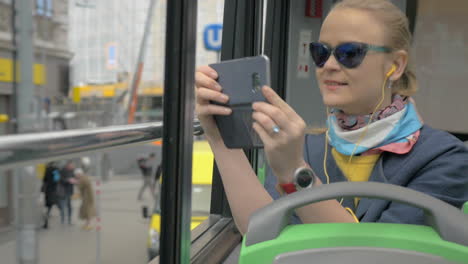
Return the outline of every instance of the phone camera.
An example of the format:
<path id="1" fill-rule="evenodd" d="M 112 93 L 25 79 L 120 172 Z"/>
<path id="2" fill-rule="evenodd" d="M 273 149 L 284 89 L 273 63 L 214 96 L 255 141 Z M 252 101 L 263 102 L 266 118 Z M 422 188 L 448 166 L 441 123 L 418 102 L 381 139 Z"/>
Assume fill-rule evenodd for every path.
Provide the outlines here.
<path id="1" fill-rule="evenodd" d="M 260 77 L 258 73 L 253 73 L 252 76 L 252 92 L 255 93 L 260 92 L 261 88 Z"/>

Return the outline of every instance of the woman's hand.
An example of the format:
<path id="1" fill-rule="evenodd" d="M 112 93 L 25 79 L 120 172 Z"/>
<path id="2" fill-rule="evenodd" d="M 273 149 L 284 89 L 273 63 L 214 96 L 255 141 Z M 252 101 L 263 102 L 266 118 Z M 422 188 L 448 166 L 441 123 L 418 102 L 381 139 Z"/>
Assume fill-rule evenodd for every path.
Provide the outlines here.
<path id="1" fill-rule="evenodd" d="M 196 91 L 196 112 L 201 124 L 208 139 L 212 141 L 218 141 L 222 140 L 219 131 L 213 118 L 213 115 L 228 115 L 233 111 L 229 108 L 209 103 L 213 101 L 221 103 L 227 103 L 229 99 L 227 95 L 223 94 L 221 86 L 216 81 L 218 75 L 215 70 L 208 66 L 202 66 L 197 69 L 195 77 Z"/>
<path id="2" fill-rule="evenodd" d="M 263 141 L 266 154 L 270 166 L 280 182 L 286 183 L 292 181 L 295 169 L 302 166 L 307 166 L 303 158 L 303 151 L 306 125 L 303 119 L 284 101 L 269 87 L 264 86 L 261 91 L 269 103 L 263 102 L 257 102 L 253 104 L 254 111 L 253 116 L 254 122 L 253 127 Z"/>

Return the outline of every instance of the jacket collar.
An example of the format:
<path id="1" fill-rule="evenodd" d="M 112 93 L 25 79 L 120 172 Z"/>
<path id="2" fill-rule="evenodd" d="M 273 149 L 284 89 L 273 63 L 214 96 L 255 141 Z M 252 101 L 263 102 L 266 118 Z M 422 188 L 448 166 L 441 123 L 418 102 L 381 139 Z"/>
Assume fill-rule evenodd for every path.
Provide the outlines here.
<path id="1" fill-rule="evenodd" d="M 330 178 L 330 183 L 342 182 L 346 182 L 348 180 L 347 179 L 343 174 L 336 163 L 331 153 L 332 147 L 333 146 L 327 145 L 328 149 L 326 165 L 327 172 Z M 354 199 L 352 198 L 343 198 L 342 206 L 344 207 L 348 207 L 354 211 L 355 211 L 354 203 Z M 326 184 L 326 177 L 324 172 L 325 181 L 323 181 L 323 184 Z M 336 198 L 339 202 L 342 198 Z"/>
<path id="2" fill-rule="evenodd" d="M 358 219 L 362 219 L 366 212 L 379 200 L 366 198 L 361 198 L 356 209 L 354 203 L 354 198 L 344 198 L 342 204 L 343 207 L 348 207 L 352 209 Z M 347 178 L 343 174 L 336 163 L 330 151 L 328 151 L 327 156 L 327 161 L 326 163 L 328 175 L 330 176 L 330 183 L 339 182 L 346 182 Z M 383 169 L 383 158 L 384 154 L 383 153 L 376 163 L 371 174 L 369 178 L 369 182 L 375 182 L 388 183 L 388 180 L 385 176 Z M 329 150 L 331 150 L 331 146 L 328 146 Z M 340 201 L 341 197 L 336 200 Z M 326 180 L 322 183 L 326 184 Z"/>
<path id="3" fill-rule="evenodd" d="M 382 154 L 381 156 L 374 167 L 374 168 L 369 179 L 369 182 L 373 182 L 388 183 L 388 179 L 385 176 L 383 170 L 383 163 Z M 365 214 L 372 208 L 372 206 L 376 204 L 379 200 L 367 198 L 362 198 L 359 203 L 356 210 L 355 209 L 355 214 L 358 219 L 362 219 Z"/>

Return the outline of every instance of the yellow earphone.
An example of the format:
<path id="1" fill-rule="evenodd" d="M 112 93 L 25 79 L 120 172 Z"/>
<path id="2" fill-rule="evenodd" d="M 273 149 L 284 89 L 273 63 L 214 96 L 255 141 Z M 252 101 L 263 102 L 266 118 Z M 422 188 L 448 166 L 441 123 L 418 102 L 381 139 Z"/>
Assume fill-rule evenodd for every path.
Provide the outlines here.
<path id="1" fill-rule="evenodd" d="M 364 131 L 360 136 L 356 143 L 355 147 L 348 160 L 348 164 L 350 164 L 355 152 L 361 141 L 365 136 L 367 132 L 370 123 L 377 109 L 382 105 L 384 98 L 384 87 L 386 86 L 388 79 L 397 69 L 396 65 L 394 63 L 391 68 L 386 75 L 386 77 L 382 86 L 382 96 L 379 102 L 372 113 L 366 126 L 365 127 Z M 326 163 L 328 150 L 328 128 L 325 135 L 325 148 L 323 162 L 323 167 L 324 173 L 326 177 L 326 184 L 330 184 L 330 178 L 328 174 L 327 169 Z M 357 224 L 360 222 L 352 210 L 348 207 L 344 207 L 352 216 Z M 327 120 L 330 116 L 328 106 L 327 109 Z M 339 202 L 341 206 L 342 205 L 344 198 L 341 198 Z"/>
<path id="2" fill-rule="evenodd" d="M 364 131 L 359 138 L 352 153 L 349 158 L 348 163 L 349 164 L 350 164 L 355 152 L 361 141 L 366 134 L 370 123 L 377 109 L 382 105 L 384 98 L 384 87 L 386 86 L 388 79 L 397 69 L 396 65 L 394 63 L 391 68 L 386 75 L 386 77 L 382 86 L 382 94 L 381 98 L 379 102 L 373 111 L 366 126 L 365 127 Z M 330 183 L 330 179 L 327 171 L 326 162 L 327 157 L 328 141 L 328 129 L 327 129 L 325 137 L 325 147 L 323 163 L 324 172 L 326 177 L 327 182 L 325 183 L 329 184 Z M 327 115 L 328 113 L 327 120 L 330 116 L 329 114 L 330 112 L 327 106 Z M 341 204 L 342 200 L 340 203 Z"/>
<path id="3" fill-rule="evenodd" d="M 394 72 L 395 72 L 397 68 L 395 64 L 393 64 L 392 67 L 386 75 L 387 80 Z"/>

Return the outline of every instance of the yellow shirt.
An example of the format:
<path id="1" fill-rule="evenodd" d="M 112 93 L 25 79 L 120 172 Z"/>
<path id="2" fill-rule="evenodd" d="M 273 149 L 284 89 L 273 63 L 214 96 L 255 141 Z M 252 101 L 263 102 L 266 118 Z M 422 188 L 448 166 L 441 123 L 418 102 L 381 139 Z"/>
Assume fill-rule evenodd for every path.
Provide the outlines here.
<path id="1" fill-rule="evenodd" d="M 333 158 L 347 180 L 351 182 L 363 182 L 368 181 L 369 178 L 376 163 L 380 156 L 380 154 L 369 155 L 361 156 L 353 156 L 349 164 L 349 156 L 340 153 L 333 147 L 332 152 Z M 360 198 L 355 198 L 355 207 L 358 203 Z"/>

